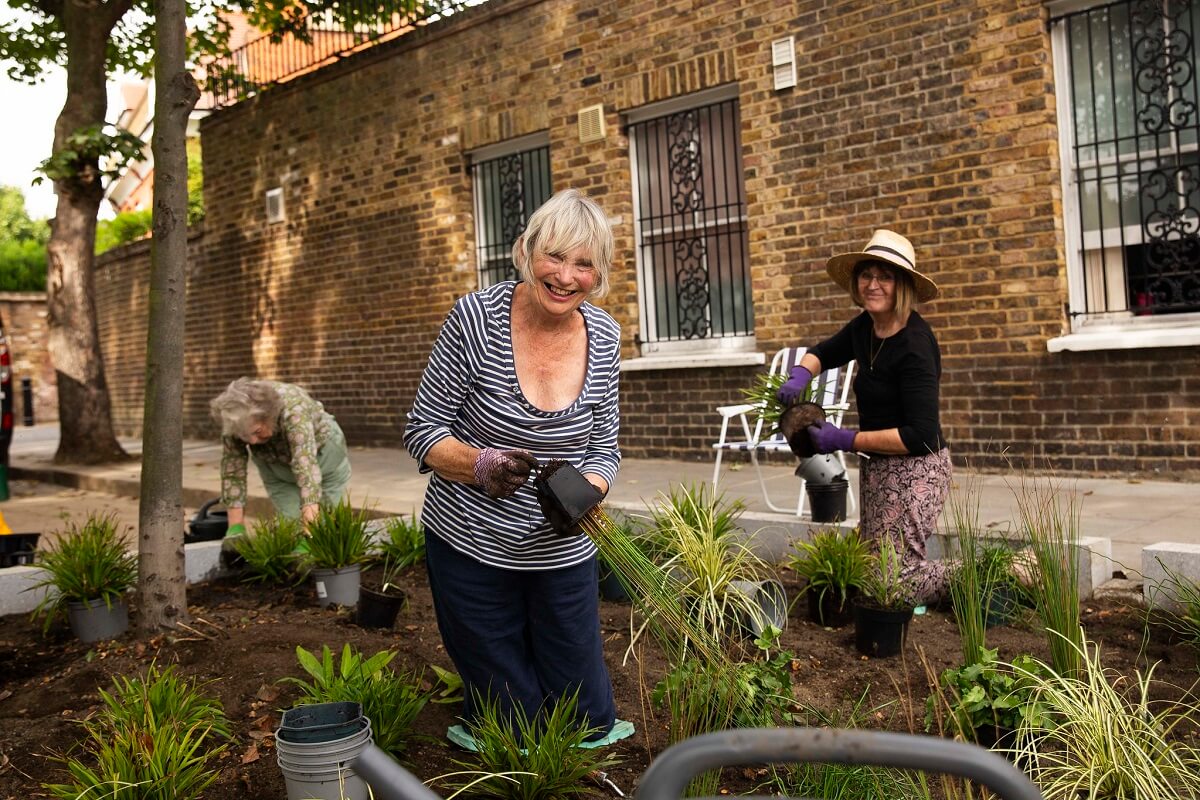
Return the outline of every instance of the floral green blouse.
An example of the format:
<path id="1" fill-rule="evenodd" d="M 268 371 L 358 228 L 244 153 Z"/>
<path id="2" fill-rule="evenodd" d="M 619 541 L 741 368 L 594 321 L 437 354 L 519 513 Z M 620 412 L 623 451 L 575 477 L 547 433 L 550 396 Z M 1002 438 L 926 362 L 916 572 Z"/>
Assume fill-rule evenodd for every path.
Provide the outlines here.
<path id="1" fill-rule="evenodd" d="M 284 383 L 273 383 L 283 401 L 283 409 L 274 424 L 272 437 L 259 445 L 250 445 L 237 437 L 229 436 L 222 437 L 223 450 L 221 464 L 222 500 L 227 508 L 245 507 L 247 497 L 247 465 L 250 455 L 260 462 L 290 465 L 299 488 L 301 506 L 320 503 L 322 493 L 322 481 L 317 452 L 330 436 L 334 428 L 334 418 L 325 411 L 322 404 L 312 398 L 300 387 Z"/>

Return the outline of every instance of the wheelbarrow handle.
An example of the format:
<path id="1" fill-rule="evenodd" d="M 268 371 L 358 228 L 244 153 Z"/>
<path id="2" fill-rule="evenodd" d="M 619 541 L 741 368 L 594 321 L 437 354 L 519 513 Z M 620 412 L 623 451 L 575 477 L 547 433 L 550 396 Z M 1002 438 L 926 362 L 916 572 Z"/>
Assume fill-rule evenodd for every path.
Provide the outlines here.
<path id="1" fill-rule="evenodd" d="M 379 800 L 443 800 L 440 796 L 427 787 L 416 777 L 374 744 L 370 744 L 356 759 L 351 767 L 369 784 L 373 797 Z"/>
<path id="2" fill-rule="evenodd" d="M 884 766 L 947 773 L 972 780 L 989 788 L 1003 800 L 1042 800 L 1042 793 L 1020 770 L 1000 756 L 978 746 L 932 736 L 860 730 L 835 730 L 819 728 L 736 729 L 701 735 L 670 746 L 654 760 L 640 782 L 636 795 L 636 800 L 679 800 L 693 778 L 707 771 L 727 766 L 810 762 Z"/>

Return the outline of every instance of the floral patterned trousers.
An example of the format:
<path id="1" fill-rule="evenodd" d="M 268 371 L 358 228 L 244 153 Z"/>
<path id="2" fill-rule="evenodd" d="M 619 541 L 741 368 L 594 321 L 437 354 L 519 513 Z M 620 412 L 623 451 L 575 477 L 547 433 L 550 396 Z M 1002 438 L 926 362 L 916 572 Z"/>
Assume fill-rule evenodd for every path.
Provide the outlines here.
<path id="1" fill-rule="evenodd" d="M 860 468 L 861 492 L 861 536 L 876 547 L 883 536 L 889 536 L 903 554 L 904 574 L 911 584 L 916 603 L 932 603 L 945 599 L 948 592 L 948 566 L 926 558 L 926 539 L 936 531 L 937 522 L 949 492 L 952 468 L 948 449 L 944 448 L 937 452 L 919 456 L 890 456 L 872 455 Z"/>

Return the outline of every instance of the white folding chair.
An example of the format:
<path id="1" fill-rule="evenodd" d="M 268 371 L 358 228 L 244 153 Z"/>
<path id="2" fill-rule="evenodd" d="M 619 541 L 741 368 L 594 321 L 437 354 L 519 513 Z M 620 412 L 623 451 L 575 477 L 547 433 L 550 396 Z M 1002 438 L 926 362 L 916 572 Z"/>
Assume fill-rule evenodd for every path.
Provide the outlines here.
<path id="1" fill-rule="evenodd" d="M 776 504 L 769 494 L 758 458 L 760 452 L 792 452 L 779 431 L 764 431 L 764 424 L 757 412 L 758 404 L 745 403 L 736 405 L 722 406 L 715 409 L 722 419 L 719 438 L 712 446 L 717 452 L 712 482 L 715 491 L 718 487 L 722 458 L 725 451 L 748 452 L 767 507 L 777 512 L 792 513 L 793 508 Z M 813 379 L 814 401 L 822 405 L 830 422 L 840 426 L 849 407 L 849 392 L 855 366 L 853 361 L 843 367 L 824 371 Z M 806 348 L 783 348 L 774 355 L 769 370 L 770 374 L 790 374 L 791 368 L 799 363 L 805 352 Z M 803 516 L 806 497 L 805 481 L 799 477 L 800 485 L 794 512 L 797 516 Z M 744 438 L 730 440 L 729 435 L 730 421 L 737 418 Z M 856 499 L 852 490 L 849 495 L 850 510 L 857 510 Z M 840 452 L 836 455 L 844 471 L 846 467 L 844 454 Z"/>

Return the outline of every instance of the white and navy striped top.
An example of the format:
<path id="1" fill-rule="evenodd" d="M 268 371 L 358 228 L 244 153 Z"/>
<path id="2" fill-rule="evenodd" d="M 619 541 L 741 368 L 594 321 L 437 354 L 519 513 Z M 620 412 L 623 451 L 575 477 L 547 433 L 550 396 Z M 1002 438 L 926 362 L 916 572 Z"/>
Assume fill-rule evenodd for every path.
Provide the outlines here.
<path id="1" fill-rule="evenodd" d="M 515 282 L 503 282 L 459 299 L 444 323 L 427 364 L 404 433 L 404 443 L 425 473 L 431 471 L 424 458 L 436 443 L 450 436 L 472 447 L 528 450 L 540 460 L 566 459 L 584 473 L 597 474 L 613 485 L 620 460 L 617 440 L 619 423 L 618 400 L 620 333 L 618 325 L 606 312 L 586 302 L 581 307 L 588 334 L 588 362 L 581 395 L 566 409 L 548 412 L 538 409 L 524 397 L 515 374 L 510 321 Z M 531 479 L 511 497 L 495 500 L 472 484 L 448 480 L 434 473 L 426 493 L 422 519 L 427 532 L 439 536 L 457 550 L 493 567 L 518 570 L 554 569 L 579 564 L 593 555 L 596 548 L 586 536 L 562 537 L 552 531 L 539 508 Z"/>

